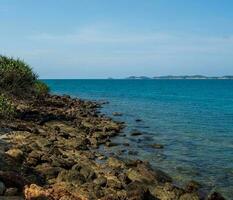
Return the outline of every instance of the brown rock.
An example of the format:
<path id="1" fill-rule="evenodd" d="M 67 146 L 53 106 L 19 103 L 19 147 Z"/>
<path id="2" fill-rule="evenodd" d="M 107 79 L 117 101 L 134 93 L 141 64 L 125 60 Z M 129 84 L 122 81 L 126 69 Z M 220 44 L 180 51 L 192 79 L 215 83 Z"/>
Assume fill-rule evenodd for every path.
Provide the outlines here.
<path id="1" fill-rule="evenodd" d="M 7 151 L 6 154 L 18 161 L 21 161 L 23 159 L 24 153 L 19 149 L 11 149 Z"/>

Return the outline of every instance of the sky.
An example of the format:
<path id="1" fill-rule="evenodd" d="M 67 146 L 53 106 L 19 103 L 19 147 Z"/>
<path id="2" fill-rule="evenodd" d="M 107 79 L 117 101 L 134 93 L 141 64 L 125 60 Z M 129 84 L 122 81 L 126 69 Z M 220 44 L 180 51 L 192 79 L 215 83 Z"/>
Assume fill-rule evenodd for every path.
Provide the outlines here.
<path id="1" fill-rule="evenodd" d="M 0 0 L 0 54 L 21 58 L 31 65 L 41 78 L 106 78 L 110 77 L 121 78 L 133 75 L 138 76 L 183 75 L 198 74 L 212 76 L 233 75 L 233 0 L 227 0 L 39 0 Z"/>

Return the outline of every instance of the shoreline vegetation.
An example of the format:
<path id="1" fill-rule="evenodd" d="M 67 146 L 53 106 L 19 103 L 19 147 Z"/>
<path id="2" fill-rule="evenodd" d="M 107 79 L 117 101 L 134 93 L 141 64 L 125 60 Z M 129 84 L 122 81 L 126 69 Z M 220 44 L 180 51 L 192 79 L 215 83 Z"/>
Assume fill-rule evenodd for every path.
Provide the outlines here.
<path id="1" fill-rule="evenodd" d="M 206 200 L 224 200 L 220 193 L 203 191 L 198 183 L 191 181 L 183 188 L 176 186 L 169 175 L 157 169 L 152 169 L 149 163 L 138 160 L 123 159 L 115 155 L 108 157 L 98 152 L 98 148 L 101 144 L 110 149 L 113 144 L 111 138 L 121 134 L 126 124 L 114 121 L 99 111 L 104 102 L 85 101 L 65 95 L 61 96 L 50 94 L 48 86 L 41 82 L 29 66 L 20 60 L 0 56 L 0 174 L 0 196 L 7 198 L 14 195 L 18 199 L 33 200 L 37 199 L 60 200 L 93 200 L 97 199 L 104 200 Z"/>

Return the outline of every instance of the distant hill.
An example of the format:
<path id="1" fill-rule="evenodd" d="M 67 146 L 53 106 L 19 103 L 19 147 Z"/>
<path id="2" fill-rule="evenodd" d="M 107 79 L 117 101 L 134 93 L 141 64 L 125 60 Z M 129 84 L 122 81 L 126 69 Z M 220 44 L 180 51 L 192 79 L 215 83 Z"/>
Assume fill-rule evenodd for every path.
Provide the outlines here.
<path id="1" fill-rule="evenodd" d="M 150 78 L 152 77 L 140 76 L 132 76 L 125 78 L 128 79 L 138 80 L 153 79 L 233 79 L 233 76 L 223 76 L 215 77 L 211 77 L 200 75 L 195 75 L 187 76 L 189 75 L 179 76 L 175 76 L 169 75 L 167 76 L 157 76 Z"/>

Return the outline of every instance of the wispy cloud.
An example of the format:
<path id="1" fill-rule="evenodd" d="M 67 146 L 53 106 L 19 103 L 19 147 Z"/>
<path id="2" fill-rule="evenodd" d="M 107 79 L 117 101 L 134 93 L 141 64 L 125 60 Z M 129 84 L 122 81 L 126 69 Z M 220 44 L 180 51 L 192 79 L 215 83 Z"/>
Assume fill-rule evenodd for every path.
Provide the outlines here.
<path id="1" fill-rule="evenodd" d="M 37 71 L 52 77 L 53 75 L 58 73 L 59 69 L 62 71 L 67 68 L 67 76 L 73 76 L 72 71 L 88 74 L 94 73 L 99 74 L 110 74 L 120 68 L 116 73 L 120 73 L 130 75 L 131 70 L 139 73 L 137 74 L 142 76 L 144 71 L 152 72 L 156 75 L 156 72 L 174 74 L 179 70 L 185 73 L 210 73 L 214 74 L 221 69 L 222 63 L 224 63 L 225 71 L 229 70 L 232 63 L 233 51 L 233 35 L 225 36 L 211 36 L 200 34 L 166 31 L 161 31 L 147 32 L 142 30 L 136 32 L 119 30 L 106 27 L 91 26 L 89 27 L 84 27 L 72 32 L 62 33 L 57 33 L 41 32 L 22 38 L 22 46 L 18 45 L 17 49 L 6 50 L 6 52 L 11 52 L 22 57 L 31 62 L 33 66 L 40 66 Z M 50 67 L 50 73 L 47 71 Z M 64 75 L 62 73 L 59 77 Z"/>

